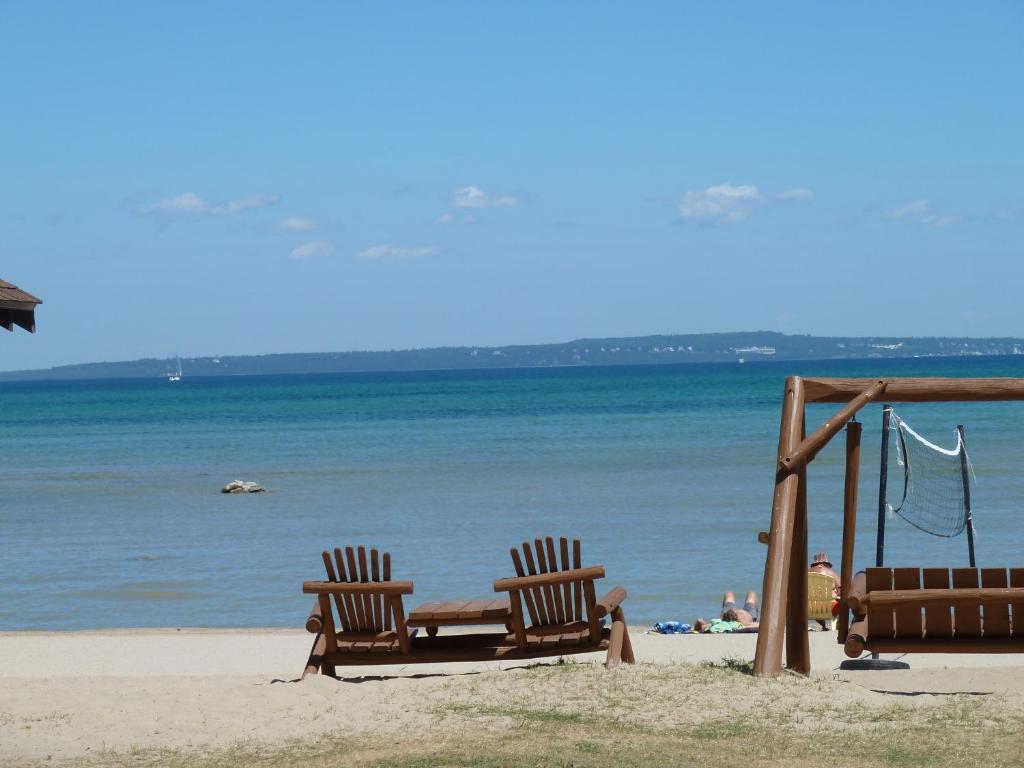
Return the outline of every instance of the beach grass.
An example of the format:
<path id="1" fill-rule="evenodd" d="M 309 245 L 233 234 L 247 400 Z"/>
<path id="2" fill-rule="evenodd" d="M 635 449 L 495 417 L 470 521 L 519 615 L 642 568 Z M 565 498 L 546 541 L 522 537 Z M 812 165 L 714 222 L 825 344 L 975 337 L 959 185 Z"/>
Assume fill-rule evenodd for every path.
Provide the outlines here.
<path id="1" fill-rule="evenodd" d="M 983 760 L 987 767 L 1020 765 L 1024 747 L 1024 712 L 1000 696 L 918 692 L 892 696 L 848 682 L 791 676 L 769 681 L 753 678 L 746 663 L 727 659 L 703 665 L 640 665 L 609 672 L 594 664 L 546 665 L 508 672 L 452 677 L 428 706 L 429 724 L 404 727 L 400 711 L 376 732 L 352 737 L 337 729 L 314 738 L 275 744 L 244 743 L 217 749 L 143 750 L 101 754 L 63 764 L 73 766 L 165 766 L 169 768 L 272 768 L 372 766 L 383 768 L 554 766 L 572 767 L 677 765 L 700 766 L 877 766 L 966 766 Z"/>

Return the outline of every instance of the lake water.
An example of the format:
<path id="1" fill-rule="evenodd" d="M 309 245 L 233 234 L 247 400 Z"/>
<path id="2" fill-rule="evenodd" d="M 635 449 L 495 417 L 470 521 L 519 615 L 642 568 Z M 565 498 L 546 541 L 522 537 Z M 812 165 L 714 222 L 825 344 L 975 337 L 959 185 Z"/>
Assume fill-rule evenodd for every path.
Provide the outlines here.
<path id="1" fill-rule="evenodd" d="M 724 590 L 760 589 L 765 551 L 755 538 L 769 523 L 781 395 L 785 375 L 878 375 L 1024 376 L 1024 357 L 886 361 L 856 361 L 266 377 L 159 380 L 0 384 L 0 494 L 0 629 L 154 626 L 302 626 L 312 600 L 300 593 L 302 580 L 322 577 L 321 550 L 327 546 L 366 543 L 392 552 L 395 577 L 415 580 L 416 592 L 406 605 L 435 598 L 488 596 L 493 579 L 512 574 L 508 547 L 539 535 L 581 537 L 585 564 L 605 564 L 608 587 L 622 583 L 630 593 L 624 609 L 631 624 L 713 614 Z M 902 405 L 897 410 L 919 433 L 952 448 L 955 424 L 963 422 L 978 481 L 973 489 L 979 565 L 1022 564 L 1018 517 L 1023 490 L 1024 404 Z M 811 551 L 826 550 L 838 561 L 842 522 L 842 438 L 826 448 L 812 466 L 809 485 Z M 928 537 L 896 518 L 887 532 L 887 559 L 891 564 L 965 565 L 966 539 Z M 873 564 L 877 503 L 880 407 L 866 408 L 857 565 Z M 220 486 L 235 478 L 257 480 L 270 492 L 245 496 L 221 495 Z M 810 407 L 812 429 L 838 406 Z"/>

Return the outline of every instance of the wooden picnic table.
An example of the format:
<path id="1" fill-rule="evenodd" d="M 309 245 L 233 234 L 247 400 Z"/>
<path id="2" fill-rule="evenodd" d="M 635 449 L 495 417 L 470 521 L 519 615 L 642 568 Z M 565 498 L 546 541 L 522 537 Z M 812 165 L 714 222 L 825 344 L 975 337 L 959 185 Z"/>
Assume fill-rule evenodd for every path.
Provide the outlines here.
<path id="1" fill-rule="evenodd" d="M 440 626 L 473 626 L 494 624 L 508 626 L 512 620 L 509 599 L 458 600 L 445 602 L 430 602 L 422 604 L 409 613 L 406 626 L 425 628 L 428 636 L 435 637 Z"/>

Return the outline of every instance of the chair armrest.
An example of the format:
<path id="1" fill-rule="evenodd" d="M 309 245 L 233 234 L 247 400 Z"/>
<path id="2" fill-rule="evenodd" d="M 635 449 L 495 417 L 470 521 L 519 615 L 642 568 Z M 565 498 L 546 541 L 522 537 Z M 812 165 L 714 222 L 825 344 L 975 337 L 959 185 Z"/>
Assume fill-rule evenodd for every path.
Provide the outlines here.
<path id="1" fill-rule="evenodd" d="M 619 586 L 614 588 L 604 595 L 596 604 L 596 612 L 598 617 L 602 617 L 609 614 L 613 613 L 626 598 L 627 592 L 623 587 Z"/>
<path id="2" fill-rule="evenodd" d="M 844 651 L 847 656 L 851 658 L 857 658 L 864 652 L 866 643 L 869 636 L 869 629 L 867 617 L 865 617 L 851 624 L 848 631 L 847 638 L 844 644 Z"/>
<path id="3" fill-rule="evenodd" d="M 357 582 L 307 581 L 303 583 L 303 592 L 307 594 L 370 594 L 397 595 L 412 594 L 414 586 L 412 581 Z"/>
<path id="4" fill-rule="evenodd" d="M 605 574 L 603 566 L 594 566 L 519 577 L 514 577 L 495 580 L 493 584 L 495 592 L 506 592 L 561 584 L 574 581 L 592 581 L 599 578 L 603 578 Z"/>
<path id="5" fill-rule="evenodd" d="M 860 571 L 854 575 L 853 581 L 848 594 L 846 603 L 848 608 L 853 612 L 856 617 L 863 617 L 865 613 L 863 602 L 867 594 L 866 579 L 866 575 L 864 571 Z"/>
<path id="6" fill-rule="evenodd" d="M 313 607 L 307 620 L 305 626 L 308 632 L 315 634 L 321 631 L 322 627 L 322 616 L 319 598 L 314 599 Z"/>

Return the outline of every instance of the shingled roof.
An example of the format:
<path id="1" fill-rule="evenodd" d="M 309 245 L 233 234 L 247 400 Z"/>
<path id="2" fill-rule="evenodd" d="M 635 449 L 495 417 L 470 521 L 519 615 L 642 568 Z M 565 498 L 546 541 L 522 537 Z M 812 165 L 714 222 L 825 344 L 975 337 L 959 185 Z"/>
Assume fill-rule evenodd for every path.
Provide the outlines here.
<path id="1" fill-rule="evenodd" d="M 10 331 L 17 325 L 30 332 L 35 332 L 35 322 L 34 311 L 36 306 L 42 303 L 40 299 L 10 283 L 0 279 L 0 325 Z"/>

